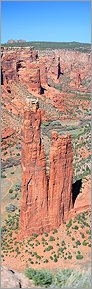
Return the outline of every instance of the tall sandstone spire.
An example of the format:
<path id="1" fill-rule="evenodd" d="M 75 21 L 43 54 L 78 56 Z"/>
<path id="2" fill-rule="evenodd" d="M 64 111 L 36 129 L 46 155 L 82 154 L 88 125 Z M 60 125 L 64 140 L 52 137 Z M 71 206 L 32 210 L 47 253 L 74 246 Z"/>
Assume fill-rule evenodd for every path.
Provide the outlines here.
<path id="1" fill-rule="evenodd" d="M 73 170 L 72 166 L 73 156 L 71 140 L 71 135 L 65 136 L 58 135 L 58 133 L 53 131 L 52 134 L 52 142 L 50 150 L 50 169 L 49 182 L 48 203 L 48 208 L 49 212 L 48 213 L 49 217 L 50 229 L 56 228 L 59 227 L 64 220 L 64 218 L 68 215 L 69 211 L 72 207 L 72 182 Z"/>
<path id="2" fill-rule="evenodd" d="M 20 236 L 29 236 L 34 233 L 41 233 L 44 231 L 49 231 L 60 226 L 64 219 L 67 214 L 72 207 L 72 179 L 73 171 L 72 166 L 73 156 L 71 140 L 71 136 L 58 136 L 57 132 L 52 132 L 52 142 L 50 150 L 50 168 L 49 179 L 46 173 L 46 158 L 43 145 L 41 142 L 40 128 L 41 122 L 41 112 L 38 101 L 31 99 L 25 109 L 24 114 L 24 119 L 21 136 L 22 140 L 22 179 L 22 195 L 21 204 L 20 221 L 19 228 Z"/>

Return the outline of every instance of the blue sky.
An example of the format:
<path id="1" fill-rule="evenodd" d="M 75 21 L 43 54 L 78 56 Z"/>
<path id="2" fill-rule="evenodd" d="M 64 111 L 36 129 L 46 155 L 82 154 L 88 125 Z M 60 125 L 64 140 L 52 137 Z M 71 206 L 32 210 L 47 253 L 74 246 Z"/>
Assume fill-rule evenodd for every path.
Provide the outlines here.
<path id="1" fill-rule="evenodd" d="M 79 1 L 74 1 L 68 2 L 70 1 L 62 2 L 64 1 L 58 2 L 48 2 L 44 1 L 40 2 L 30 2 L 24 1 L 16 2 L 18 1 L 11 2 L 2 2 L 2 21 L 1 38 L 1 42 L 4 43 L 9 39 L 23 39 L 27 41 L 47 41 L 66 42 L 70 41 L 87 42 L 91 42 L 91 17 L 90 1 Z"/>

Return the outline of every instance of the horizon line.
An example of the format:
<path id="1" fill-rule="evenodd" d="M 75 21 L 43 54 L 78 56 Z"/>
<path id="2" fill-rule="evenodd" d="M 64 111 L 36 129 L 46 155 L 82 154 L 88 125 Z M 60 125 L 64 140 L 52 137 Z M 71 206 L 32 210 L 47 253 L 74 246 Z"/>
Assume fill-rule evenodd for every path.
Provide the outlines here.
<path id="1" fill-rule="evenodd" d="M 73 40 L 71 41 L 49 41 L 45 40 L 47 41 L 43 40 L 37 40 L 39 41 L 33 40 L 28 40 L 30 41 L 24 40 L 25 41 L 21 43 L 26 43 L 24 42 L 28 43 L 32 42 L 41 43 L 39 42 L 51 43 L 77 43 L 86 44 L 90 44 L 91 46 L 91 42 L 82 42 Z M 8 41 L 3 43 L 1 41 L 1 45 L 4 44 L 8 44 L 9 44 L 9 43 L 8 43 L 7 42 L 12 40 L 13 41 L 19 41 L 23 40 L 21 38 L 19 39 L 14 39 L 10 38 L 12 39 L 6 40 Z M 12 44 L 14 43 L 10 43 L 10 44 Z"/>

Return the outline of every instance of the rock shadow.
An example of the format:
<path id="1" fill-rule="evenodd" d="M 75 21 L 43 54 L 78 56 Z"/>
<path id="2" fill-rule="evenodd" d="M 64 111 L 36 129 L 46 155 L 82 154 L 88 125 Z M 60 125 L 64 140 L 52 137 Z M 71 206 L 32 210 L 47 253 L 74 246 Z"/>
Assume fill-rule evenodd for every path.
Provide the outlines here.
<path id="1" fill-rule="evenodd" d="M 43 92 L 47 90 L 45 88 L 41 86 L 40 90 L 40 94 L 44 94 L 45 93 Z"/>
<path id="2" fill-rule="evenodd" d="M 80 192 L 82 185 L 82 179 L 78 180 L 72 185 L 72 198 L 73 206 L 74 208 L 74 204 L 76 199 Z"/>
<path id="3" fill-rule="evenodd" d="M 3 82 L 3 76 L 2 67 L 1 70 L 1 85 L 5 84 Z"/>
<path id="4" fill-rule="evenodd" d="M 58 67 L 58 74 L 57 79 L 58 79 L 61 77 L 59 76 L 65 74 L 61 71 L 61 67 L 59 62 Z"/>

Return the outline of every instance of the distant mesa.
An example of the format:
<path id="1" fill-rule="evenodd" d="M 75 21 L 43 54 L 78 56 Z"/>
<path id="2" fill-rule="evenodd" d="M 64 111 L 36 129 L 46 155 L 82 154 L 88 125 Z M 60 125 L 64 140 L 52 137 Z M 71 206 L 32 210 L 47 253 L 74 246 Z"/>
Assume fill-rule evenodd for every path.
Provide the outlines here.
<path id="1" fill-rule="evenodd" d="M 19 43 L 23 43 L 27 41 L 23 40 L 19 39 L 21 40 L 11 40 L 13 39 L 9 40 L 8 39 L 7 44 Z"/>

